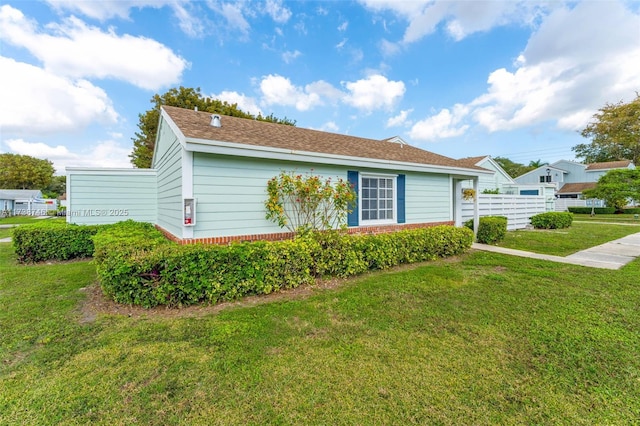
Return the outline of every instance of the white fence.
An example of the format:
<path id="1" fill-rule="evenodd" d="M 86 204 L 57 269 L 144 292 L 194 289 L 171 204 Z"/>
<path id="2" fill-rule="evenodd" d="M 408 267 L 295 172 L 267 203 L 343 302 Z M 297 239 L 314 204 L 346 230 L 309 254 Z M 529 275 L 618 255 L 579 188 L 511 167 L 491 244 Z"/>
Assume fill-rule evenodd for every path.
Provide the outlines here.
<path id="1" fill-rule="evenodd" d="M 587 203 L 586 200 L 582 199 L 560 198 L 555 200 L 555 211 L 562 212 L 568 211 L 568 207 L 586 207 Z"/>
<path id="2" fill-rule="evenodd" d="M 548 202 L 544 196 L 531 196 L 479 194 L 478 198 L 479 216 L 504 216 L 508 218 L 507 229 L 510 230 L 522 229 L 530 224 L 530 218 L 537 214 L 553 210 L 553 201 Z M 474 206 L 473 201 L 463 201 L 462 206 L 462 220 L 465 221 L 473 218 L 474 212 Z"/>
<path id="3" fill-rule="evenodd" d="M 605 204 L 603 200 L 595 199 L 578 199 L 564 198 L 560 198 L 555 200 L 555 211 L 563 212 L 568 210 L 569 207 L 605 207 Z"/>

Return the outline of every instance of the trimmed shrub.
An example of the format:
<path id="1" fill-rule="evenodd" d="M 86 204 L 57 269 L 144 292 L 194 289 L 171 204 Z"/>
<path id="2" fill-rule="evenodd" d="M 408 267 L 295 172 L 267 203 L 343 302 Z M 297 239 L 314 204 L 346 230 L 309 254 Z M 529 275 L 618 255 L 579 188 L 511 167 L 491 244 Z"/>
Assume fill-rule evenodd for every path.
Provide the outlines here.
<path id="1" fill-rule="evenodd" d="M 18 226 L 12 229 L 12 236 L 13 246 L 19 262 L 25 263 L 52 260 L 65 260 L 88 257 L 92 256 L 94 249 L 92 238 L 98 231 L 110 225 L 98 225 L 86 226 L 72 225 L 61 221 L 43 220 L 36 223 Z"/>
<path id="2" fill-rule="evenodd" d="M 621 212 L 624 214 L 640 214 L 640 208 L 638 207 L 634 207 L 636 208 L 626 208 Z"/>
<path id="3" fill-rule="evenodd" d="M 380 235 L 352 235 L 331 231 L 309 234 L 293 240 L 273 242 L 233 243 L 227 246 L 205 245 L 200 244 L 181 246 L 167 242 L 155 241 L 155 229 L 149 231 L 152 237 L 144 237 L 144 228 L 129 241 L 120 228 L 107 230 L 95 236 L 96 251 L 95 260 L 102 290 L 117 302 L 151 307 L 159 305 L 180 306 L 204 302 L 216 303 L 254 294 L 264 294 L 313 282 L 316 276 L 330 276 L 347 277 L 373 269 L 383 269 L 400 264 L 414 262 L 463 253 L 471 246 L 473 235 L 468 229 L 448 226 L 430 228 L 404 231 Z"/>
<path id="4" fill-rule="evenodd" d="M 505 238 L 507 230 L 507 218 L 503 216 L 484 216 L 479 218 L 479 227 L 476 238 L 478 243 L 489 244 L 494 244 L 501 241 Z M 473 230 L 473 221 L 472 219 L 465 222 L 464 226 L 472 230 Z"/>
<path id="5" fill-rule="evenodd" d="M 570 227 L 572 223 L 573 219 L 573 213 L 565 212 L 545 212 L 531 217 L 531 223 L 534 228 L 539 229 L 561 229 Z"/>
<path id="6" fill-rule="evenodd" d="M 592 214 L 592 207 L 568 207 L 568 212 L 576 214 Z M 617 210 L 613 207 L 601 207 L 599 208 L 593 208 L 593 212 L 596 214 L 614 214 Z"/>

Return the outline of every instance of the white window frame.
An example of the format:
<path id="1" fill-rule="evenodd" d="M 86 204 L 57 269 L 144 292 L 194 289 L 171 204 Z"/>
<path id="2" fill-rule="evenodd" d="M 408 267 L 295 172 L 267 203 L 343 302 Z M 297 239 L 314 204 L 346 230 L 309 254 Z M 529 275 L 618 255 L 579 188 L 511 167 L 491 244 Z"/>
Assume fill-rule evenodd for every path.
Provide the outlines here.
<path id="1" fill-rule="evenodd" d="M 358 206 L 359 223 L 363 226 L 371 225 L 392 224 L 397 224 L 398 191 L 397 182 L 397 174 L 359 173 L 358 197 L 359 201 Z M 392 211 L 393 219 L 382 219 L 366 220 L 362 218 L 363 204 L 363 200 L 362 193 L 363 185 L 362 183 L 363 179 L 393 179 L 393 207 Z"/>

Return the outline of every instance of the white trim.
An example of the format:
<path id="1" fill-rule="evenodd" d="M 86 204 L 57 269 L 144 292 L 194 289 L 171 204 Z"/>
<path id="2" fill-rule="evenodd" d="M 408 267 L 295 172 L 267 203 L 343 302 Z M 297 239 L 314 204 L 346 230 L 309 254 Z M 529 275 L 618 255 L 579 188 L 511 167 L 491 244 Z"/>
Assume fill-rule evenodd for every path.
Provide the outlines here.
<path id="1" fill-rule="evenodd" d="M 154 176 L 158 174 L 156 169 L 147 169 L 125 168 L 111 168 L 89 167 L 66 167 L 66 172 L 67 176 L 74 174 L 80 175 L 87 174 L 107 174 L 130 175 L 150 175 Z"/>
<path id="2" fill-rule="evenodd" d="M 363 168 L 374 168 L 398 171 L 412 171 L 424 173 L 457 174 L 469 178 L 483 174 L 493 174 L 493 171 L 485 170 L 475 170 L 463 168 L 403 162 L 391 160 L 377 159 L 304 151 L 298 151 L 286 149 L 211 140 L 189 138 L 186 142 L 186 149 L 189 151 L 234 156 L 281 160 L 286 161 L 336 165 Z"/>
<path id="3" fill-rule="evenodd" d="M 71 223 L 71 215 L 67 213 L 72 212 L 72 200 L 70 188 L 71 188 L 71 181 L 72 177 L 67 170 L 70 168 L 66 168 L 67 174 L 66 175 L 66 185 L 65 183 L 66 198 L 67 204 L 66 209 L 65 222 L 69 224 Z"/>
<path id="4" fill-rule="evenodd" d="M 398 222 L 397 214 L 398 194 L 397 178 L 398 174 L 393 175 L 389 174 L 383 174 L 363 172 L 358 174 L 359 179 L 358 186 L 358 200 L 359 198 L 358 206 L 359 226 L 371 226 L 380 225 L 397 224 Z M 393 217 L 392 219 L 387 219 L 365 220 L 362 217 L 363 205 L 362 191 L 363 187 L 362 182 L 362 178 L 377 179 L 393 179 L 393 209 L 392 213 Z"/>
<path id="5" fill-rule="evenodd" d="M 181 145 L 186 149 L 186 138 L 184 134 L 177 125 L 171 118 L 167 112 L 161 107 L 161 116 L 164 118 Z M 154 148 L 154 155 L 155 153 L 155 146 Z M 160 124 L 159 127 L 160 130 Z"/>
<path id="6" fill-rule="evenodd" d="M 193 199 L 193 152 L 188 151 L 183 148 L 181 158 L 182 180 L 182 199 Z M 185 226 L 183 220 L 181 224 L 182 232 L 182 238 L 193 238 L 194 234 L 194 226 L 186 225 Z M 194 199 L 194 205 L 196 209 L 193 214 L 195 219 L 197 215 L 197 200 Z"/>

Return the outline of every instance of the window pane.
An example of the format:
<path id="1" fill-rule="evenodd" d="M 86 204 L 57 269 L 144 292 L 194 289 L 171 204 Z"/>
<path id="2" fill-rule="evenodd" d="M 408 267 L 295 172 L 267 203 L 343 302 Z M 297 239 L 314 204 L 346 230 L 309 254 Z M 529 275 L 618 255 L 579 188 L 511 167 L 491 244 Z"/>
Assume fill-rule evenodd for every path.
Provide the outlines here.
<path id="1" fill-rule="evenodd" d="M 390 178 L 381 178 L 363 177 L 361 191 L 361 213 L 363 221 L 372 220 L 388 220 L 393 219 L 394 197 L 394 179 Z"/>

